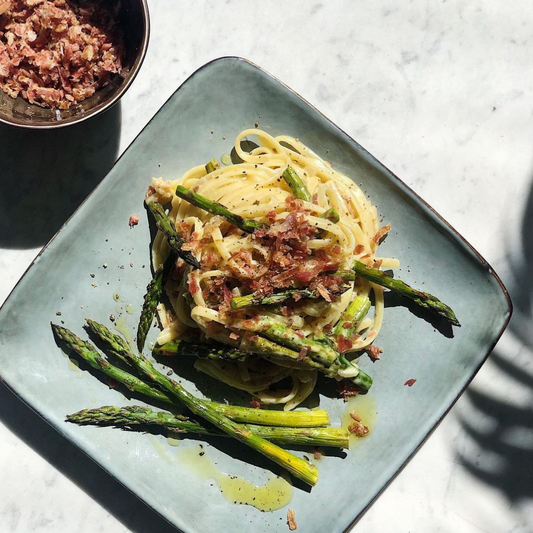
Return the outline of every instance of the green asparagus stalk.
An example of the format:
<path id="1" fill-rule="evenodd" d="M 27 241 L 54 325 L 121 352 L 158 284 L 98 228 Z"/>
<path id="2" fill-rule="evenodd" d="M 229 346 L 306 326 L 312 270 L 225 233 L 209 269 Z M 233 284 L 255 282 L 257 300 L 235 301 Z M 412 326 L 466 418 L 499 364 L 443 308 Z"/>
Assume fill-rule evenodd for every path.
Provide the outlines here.
<path id="1" fill-rule="evenodd" d="M 166 278 L 174 262 L 175 257 L 172 251 L 163 264 L 156 271 L 153 278 L 149 283 L 147 287 L 143 305 L 137 330 L 137 346 L 139 351 L 143 350 L 147 335 L 152 323 L 158 303 L 160 302 L 163 289 Z"/>
<path id="2" fill-rule="evenodd" d="M 216 158 L 214 158 L 208 162 L 205 166 L 206 173 L 209 174 L 220 168 L 220 165 Z"/>
<path id="3" fill-rule="evenodd" d="M 156 308 L 160 300 L 163 290 L 163 266 L 160 266 L 149 283 L 147 287 L 143 305 L 137 330 L 137 346 L 139 351 L 143 350 L 147 334 L 152 323 Z"/>
<path id="4" fill-rule="evenodd" d="M 359 388 L 364 391 L 368 391 L 371 387 L 373 383 L 372 377 L 367 374 L 359 368 L 359 367 L 354 361 L 350 361 L 346 358 L 344 354 L 340 354 L 339 359 L 340 364 L 343 368 L 343 371 L 339 371 L 340 376 L 350 380 L 354 384 Z M 353 374 L 356 372 L 355 377 Z"/>
<path id="5" fill-rule="evenodd" d="M 227 437 L 228 435 L 207 424 L 191 420 L 186 417 L 165 412 L 157 412 L 143 406 L 131 406 L 125 407 L 105 406 L 94 409 L 86 409 L 66 416 L 68 421 L 82 425 L 110 425 L 120 427 L 128 427 L 143 424 L 162 426 L 175 433 L 190 433 L 222 437 Z M 295 428 L 242 425 L 243 428 L 258 436 L 281 445 L 296 446 L 325 446 L 343 448 L 349 448 L 349 432 L 343 428 Z"/>
<path id="6" fill-rule="evenodd" d="M 364 318 L 367 314 L 371 306 L 370 299 L 365 295 L 359 295 L 351 302 L 337 323 L 333 331 L 334 335 L 338 336 L 342 336 L 347 339 L 351 339 Z"/>
<path id="7" fill-rule="evenodd" d="M 53 330 L 57 337 L 90 364 L 94 368 L 101 371 L 109 377 L 124 385 L 130 390 L 144 395 L 155 400 L 170 404 L 180 405 L 177 401 L 165 392 L 153 387 L 137 377 L 113 365 L 101 357 L 96 348 L 89 343 L 82 340 L 69 330 L 60 326 L 52 324 Z M 241 422 L 253 424 L 272 425 L 288 427 L 316 427 L 327 426 L 330 422 L 328 413 L 324 410 L 302 411 L 290 411 L 292 412 L 263 410 L 238 406 L 208 402 L 213 409 L 237 422 Z M 121 344 L 117 350 L 110 350 L 118 356 L 125 359 L 122 353 L 130 348 L 119 336 L 115 336 L 116 342 Z"/>
<path id="8" fill-rule="evenodd" d="M 373 379 L 367 374 L 359 368 L 355 361 L 349 361 L 343 353 L 339 353 L 338 362 L 342 368 L 337 371 L 339 376 L 349 380 L 363 391 L 368 391 L 372 385 Z M 323 333 L 318 336 L 315 335 L 315 341 L 327 346 L 333 347 L 332 341 Z"/>
<path id="9" fill-rule="evenodd" d="M 356 276 L 353 270 L 338 270 L 336 271 L 331 273 L 330 275 L 334 276 L 338 276 L 342 278 L 343 278 L 344 281 L 354 281 Z"/>
<path id="10" fill-rule="evenodd" d="M 251 336 L 248 346 L 251 352 L 259 353 L 264 357 L 279 363 L 285 360 L 295 361 L 305 366 L 318 369 L 329 377 L 343 376 L 339 373 L 342 368 L 350 367 L 350 373 L 345 377 L 364 390 L 369 390 L 372 384 L 372 378 L 358 367 L 355 363 L 351 363 L 343 357 L 341 358 L 332 344 L 324 335 L 320 338 L 309 339 L 299 335 L 299 333 L 269 317 L 263 316 L 259 320 L 255 328 L 255 332 L 265 336 L 273 342 L 269 344 L 259 335 Z M 289 350 L 283 350 L 284 346 Z"/>
<path id="11" fill-rule="evenodd" d="M 337 210 L 333 208 L 330 208 L 324 212 L 320 217 L 330 221 L 336 224 L 339 222 L 340 218 L 339 214 Z"/>
<path id="12" fill-rule="evenodd" d="M 318 477 L 318 472 L 315 466 L 292 454 L 272 443 L 254 434 L 248 429 L 217 412 L 206 402 L 192 395 L 178 383 L 158 371 L 147 358 L 140 354 L 135 354 L 129 351 L 122 354 L 130 360 L 139 372 L 167 391 L 170 395 L 186 405 L 192 413 L 203 418 L 240 442 L 247 445 L 284 468 L 296 477 L 312 486 L 316 484 Z M 98 335 L 116 350 L 121 348 L 116 343 L 116 336 L 104 326 L 91 320 L 91 329 L 99 331 Z"/>
<path id="13" fill-rule="evenodd" d="M 277 305 L 289 299 L 293 299 L 297 301 L 304 299 L 318 299 L 322 297 L 314 291 L 306 288 L 301 289 L 288 289 L 284 291 L 272 294 L 268 296 L 263 296 L 259 293 L 253 293 L 248 295 L 235 297 L 231 299 L 231 307 L 236 310 L 247 307 L 260 305 L 264 306 L 271 305 Z M 343 278 L 343 281 L 350 282 L 350 275 L 354 280 L 355 276 L 352 271 L 337 271 L 330 274 L 337 275 Z M 337 296 L 349 288 L 347 284 L 339 288 L 341 291 L 332 293 L 333 296 Z M 349 275 L 344 273 L 350 272 Z"/>
<path id="14" fill-rule="evenodd" d="M 181 198 L 187 201 L 191 204 L 212 214 L 221 216 L 245 232 L 252 233 L 256 230 L 264 227 L 264 225 L 254 220 L 246 219 L 229 211 L 226 207 L 203 196 L 198 194 L 187 188 L 180 185 L 178 185 L 176 189 L 176 195 Z"/>
<path id="15" fill-rule="evenodd" d="M 460 327 L 460 324 L 451 308 L 432 295 L 428 293 L 420 291 L 411 287 L 401 280 L 390 277 L 384 272 L 378 269 L 369 267 L 359 261 L 355 261 L 352 268 L 357 275 L 370 281 L 378 285 L 385 287 L 406 297 L 411 299 L 418 305 L 433 312 L 449 321 L 453 325 Z"/>
<path id="16" fill-rule="evenodd" d="M 206 402 L 211 407 L 219 413 L 224 415 L 236 422 L 269 426 L 309 428 L 328 426 L 330 422 L 329 414 L 324 410 L 318 409 L 310 411 L 286 411 L 263 409 L 248 408 L 212 402 Z"/>
<path id="17" fill-rule="evenodd" d="M 208 344 L 192 343 L 185 341 L 172 340 L 162 345 L 156 344 L 153 349 L 153 353 L 157 355 L 170 356 L 178 355 L 191 356 L 203 359 L 228 360 L 244 360 L 248 355 L 235 348 L 217 343 Z"/>
<path id="18" fill-rule="evenodd" d="M 274 342 L 298 352 L 305 348 L 309 357 L 327 367 L 331 366 L 337 359 L 339 355 L 334 348 L 323 343 L 305 337 L 287 326 L 268 316 L 261 316 L 256 324 L 252 324 L 252 329 L 266 337 Z"/>
<path id="19" fill-rule="evenodd" d="M 363 391 L 369 391 L 372 386 L 373 382 L 373 378 L 358 367 L 358 375 L 353 378 L 351 378 L 351 382 L 361 389 Z"/>
<path id="20" fill-rule="evenodd" d="M 288 166 L 282 175 L 285 180 L 289 186 L 292 192 L 295 197 L 308 202 L 312 202 L 312 197 L 305 183 L 302 179 L 291 166 Z"/>
<path id="21" fill-rule="evenodd" d="M 336 364 L 327 367 L 306 355 L 302 355 L 298 352 L 255 334 L 246 334 L 241 344 L 242 351 L 248 351 L 259 355 L 263 358 L 271 361 L 283 366 L 288 366 L 302 368 L 316 369 L 331 377 L 335 377 L 337 373 L 338 367 Z"/>
<path id="22" fill-rule="evenodd" d="M 153 399 L 167 403 L 173 403 L 169 396 L 161 391 L 152 387 L 136 377 L 103 359 L 94 346 L 89 343 L 82 340 L 69 330 L 60 326 L 55 324 L 51 324 L 54 334 L 70 348 L 86 361 L 93 368 L 101 371 L 109 377 L 124 385 L 131 391 L 143 394 Z"/>
<path id="23" fill-rule="evenodd" d="M 184 355 L 217 360 L 233 360 L 246 357 L 250 353 L 259 355 L 263 358 L 280 365 L 301 368 L 315 369 L 332 378 L 337 377 L 340 369 L 345 367 L 340 359 L 328 366 L 315 360 L 307 355 L 303 355 L 282 345 L 255 334 L 247 334 L 242 341 L 239 349 L 221 345 L 193 344 L 182 341 L 173 341 L 154 347 L 154 353 L 168 356 L 173 355 Z M 373 380 L 359 368 L 358 374 L 350 378 L 352 382 L 364 390 L 368 390 Z M 267 417 L 276 416 L 277 411 L 269 411 L 265 410 L 258 413 L 253 413 L 254 419 L 263 412 Z M 225 415 L 236 421 L 246 422 L 250 420 L 235 417 L 225 411 Z M 306 423 L 313 425 L 317 412 L 312 410 L 313 419 Z M 282 425 L 274 420 L 267 425 Z M 295 421 L 294 426 L 300 426 L 300 421 Z M 302 411 L 297 413 L 299 417 L 303 415 Z M 346 365 L 353 366 L 349 361 Z M 226 410 L 231 406 L 225 406 Z M 288 412 L 284 416 L 290 416 Z M 283 423 L 285 427 L 289 423 Z M 253 423 L 263 423 L 255 421 Z"/>
<path id="24" fill-rule="evenodd" d="M 314 291 L 307 289 L 290 289 L 285 291 L 277 293 L 264 297 L 254 293 L 244 296 L 234 297 L 231 301 L 231 308 L 236 310 L 251 306 L 264 305 L 275 305 L 283 302 L 289 299 L 297 297 L 298 299 L 309 299 L 318 298 Z"/>
<path id="25" fill-rule="evenodd" d="M 145 202 L 149 210 L 154 217 L 157 227 L 165 236 L 171 249 L 175 251 L 177 255 L 183 259 L 187 263 L 196 268 L 200 266 L 197 260 L 190 251 L 185 251 L 181 248 L 185 242 L 184 238 L 176 229 L 162 207 L 158 202 L 152 200 L 145 201 Z"/>

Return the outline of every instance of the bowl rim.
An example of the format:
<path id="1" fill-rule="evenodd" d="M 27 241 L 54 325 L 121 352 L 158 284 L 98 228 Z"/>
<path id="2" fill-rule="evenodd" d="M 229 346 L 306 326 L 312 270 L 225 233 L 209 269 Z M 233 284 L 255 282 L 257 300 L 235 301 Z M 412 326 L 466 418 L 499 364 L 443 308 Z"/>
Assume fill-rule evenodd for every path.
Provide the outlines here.
<path id="1" fill-rule="evenodd" d="M 143 23 L 143 35 L 140 50 L 129 73 L 124 82 L 119 88 L 112 98 L 93 107 L 83 114 L 68 118 L 63 121 L 47 123 L 21 123 L 4 118 L 0 115 L 0 123 L 23 129 L 32 130 L 47 130 L 63 128 L 72 125 L 81 123 L 113 107 L 122 97 L 129 88 L 135 79 L 145 59 L 150 39 L 151 29 L 149 11 L 147 0 L 138 0 L 141 6 L 141 10 Z"/>

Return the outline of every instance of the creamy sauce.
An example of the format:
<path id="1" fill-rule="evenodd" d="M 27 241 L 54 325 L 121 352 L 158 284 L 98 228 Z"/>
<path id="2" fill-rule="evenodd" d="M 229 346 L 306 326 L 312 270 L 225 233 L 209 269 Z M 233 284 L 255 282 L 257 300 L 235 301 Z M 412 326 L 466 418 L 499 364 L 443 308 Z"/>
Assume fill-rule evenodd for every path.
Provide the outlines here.
<path id="1" fill-rule="evenodd" d="M 272 477 L 266 484 L 257 486 L 245 479 L 237 476 L 232 476 L 219 471 L 214 463 L 202 449 L 194 447 L 182 451 L 179 456 L 180 460 L 186 463 L 188 467 L 205 480 L 213 479 L 216 483 L 224 498 L 231 503 L 252 506 L 261 511 L 273 511 L 283 508 L 291 502 L 293 495 L 293 487 L 287 480 L 279 476 Z"/>
<path id="2" fill-rule="evenodd" d="M 134 308 L 131 304 L 127 304 L 125 307 L 126 314 L 127 313 L 131 315 L 134 313 Z"/>
<path id="3" fill-rule="evenodd" d="M 180 445 L 181 444 L 181 440 L 179 437 L 173 436 L 168 436 L 167 439 L 166 438 L 168 444 L 175 447 Z"/>
<path id="4" fill-rule="evenodd" d="M 123 335 L 128 344 L 132 345 L 132 336 L 129 327 L 127 326 L 125 318 L 122 316 L 116 320 L 115 324 L 115 328 L 119 333 Z"/>
<path id="5" fill-rule="evenodd" d="M 175 458 L 169 452 L 167 446 L 157 437 L 153 435 L 148 434 L 147 437 L 151 442 L 154 448 L 160 457 L 166 462 L 173 465 Z"/>
<path id="6" fill-rule="evenodd" d="M 349 399 L 347 403 L 341 419 L 342 427 L 347 428 L 356 421 L 349 415 L 353 410 L 361 419 L 361 423 L 369 428 L 369 434 L 364 437 L 358 437 L 354 434 L 351 434 L 350 439 L 350 450 L 352 450 L 359 444 L 370 436 L 375 425 L 377 414 L 377 405 L 374 397 L 369 394 L 364 395 L 359 395 Z"/>
<path id="7" fill-rule="evenodd" d="M 79 367 L 79 363 L 76 359 L 68 357 L 68 367 L 70 371 L 76 372 L 76 376 L 78 379 L 82 379 L 84 374 L 80 371 Z"/>

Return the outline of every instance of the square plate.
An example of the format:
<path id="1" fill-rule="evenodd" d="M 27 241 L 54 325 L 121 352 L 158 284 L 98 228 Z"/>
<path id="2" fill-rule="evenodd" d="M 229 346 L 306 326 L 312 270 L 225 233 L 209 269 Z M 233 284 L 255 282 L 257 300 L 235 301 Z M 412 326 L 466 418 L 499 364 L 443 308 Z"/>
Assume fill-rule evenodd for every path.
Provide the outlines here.
<path id="1" fill-rule="evenodd" d="M 64 415 L 91 406 L 132 403 L 89 374 L 72 366 L 55 343 L 48 322 L 63 319 L 69 328 L 81 335 L 85 315 L 108 324 L 108 317 L 133 305 L 134 315 L 124 314 L 130 328 L 134 330 L 149 276 L 149 226 L 141 204 L 151 176 L 177 177 L 187 169 L 228 152 L 237 133 L 255 123 L 273 135 L 286 134 L 298 137 L 337 169 L 355 179 L 394 228 L 382 249 L 387 255 L 401 258 L 403 266 L 397 276 L 438 296 L 453 307 L 463 327 L 446 336 L 402 306 L 388 306 L 378 342 L 385 352 L 381 361 L 369 370 L 375 379 L 371 393 L 379 414 L 373 432 L 344 458 L 328 457 L 318 462 L 320 481 L 311 492 L 295 488 L 292 503 L 301 532 L 343 532 L 357 519 L 420 446 L 469 383 L 504 330 L 511 313 L 511 303 L 503 285 L 485 261 L 443 219 L 371 155 L 294 92 L 250 62 L 237 58 L 220 58 L 197 70 L 171 97 L 130 146 L 103 181 L 38 256 L 0 311 L 0 374 L 7 385 L 33 409 L 151 507 L 186 533 L 286 531 L 286 509 L 264 514 L 249 506 L 228 504 L 214 484 L 197 476 L 181 457 L 184 449 L 199 445 L 197 441 L 185 439 L 177 448 L 168 447 L 164 437 L 67 424 Z M 222 471 L 264 483 L 270 474 L 259 457 L 249 455 L 252 464 L 238 460 L 242 450 L 214 442 L 207 449 Z M 320 405 L 329 410 L 335 424 L 345 408 L 341 400 L 320 397 Z M 128 228 L 129 214 L 143 212 L 139 226 Z M 30 338 L 38 350 L 22 349 Z M 409 378 L 418 379 L 414 387 L 403 386 Z M 184 379 L 187 387 L 194 389 L 195 385 Z"/>

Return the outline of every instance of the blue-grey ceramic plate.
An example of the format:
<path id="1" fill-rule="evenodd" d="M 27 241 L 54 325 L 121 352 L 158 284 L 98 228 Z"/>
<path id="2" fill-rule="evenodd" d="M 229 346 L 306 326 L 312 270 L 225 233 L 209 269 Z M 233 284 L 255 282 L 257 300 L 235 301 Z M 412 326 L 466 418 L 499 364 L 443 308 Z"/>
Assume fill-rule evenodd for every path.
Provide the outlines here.
<path id="1" fill-rule="evenodd" d="M 7 385 L 46 420 L 150 506 L 186 533 L 286 531 L 286 509 L 264 514 L 249 506 L 229 504 L 214 484 L 198 475 L 183 459 L 187 448 L 198 447 L 198 441 L 184 440 L 177 448 L 169 445 L 164 437 L 119 431 L 109 428 L 79 427 L 64 422 L 65 414 L 91 406 L 132 403 L 117 391 L 110 389 L 88 371 L 75 369 L 55 343 L 48 322 L 62 320 L 80 335 L 86 315 L 109 324 L 109 315 L 122 313 L 128 326 L 134 331 L 145 287 L 149 279 L 149 225 L 141 203 L 151 176 L 177 177 L 187 169 L 228 152 L 237 133 L 255 123 L 272 134 L 288 134 L 297 137 L 359 183 L 395 229 L 383 246 L 383 254 L 399 257 L 404 265 L 398 276 L 437 295 L 454 309 L 463 327 L 451 331 L 420 318 L 402 304 L 388 307 L 378 344 L 385 351 L 381 361 L 364 366 L 376 379 L 371 394 L 378 413 L 373 433 L 345 457 L 327 457 L 319 460 L 320 482 L 311 492 L 296 488 L 290 507 L 294 509 L 301 532 L 343 532 L 365 510 L 428 436 L 474 376 L 506 326 L 511 313 L 511 301 L 497 276 L 471 246 L 425 203 L 371 155 L 295 93 L 255 65 L 239 58 L 223 58 L 203 66 L 180 87 L 140 134 L 104 180 L 40 254 L 0 311 L 0 374 Z M 225 442 L 206 445 L 207 452 L 221 470 L 263 484 L 271 474 L 266 463 L 247 453 L 253 464 L 240 460 L 243 450 Z M 335 424 L 344 410 L 342 400 L 321 396 L 319 404 L 329 410 Z M 185 368 L 187 386 L 205 391 L 214 385 Z M 127 223 L 131 213 L 142 213 L 140 225 L 130 230 Z M 418 379 L 413 387 L 403 386 L 410 377 Z M 27 350 L 28 340 L 39 349 Z"/>

